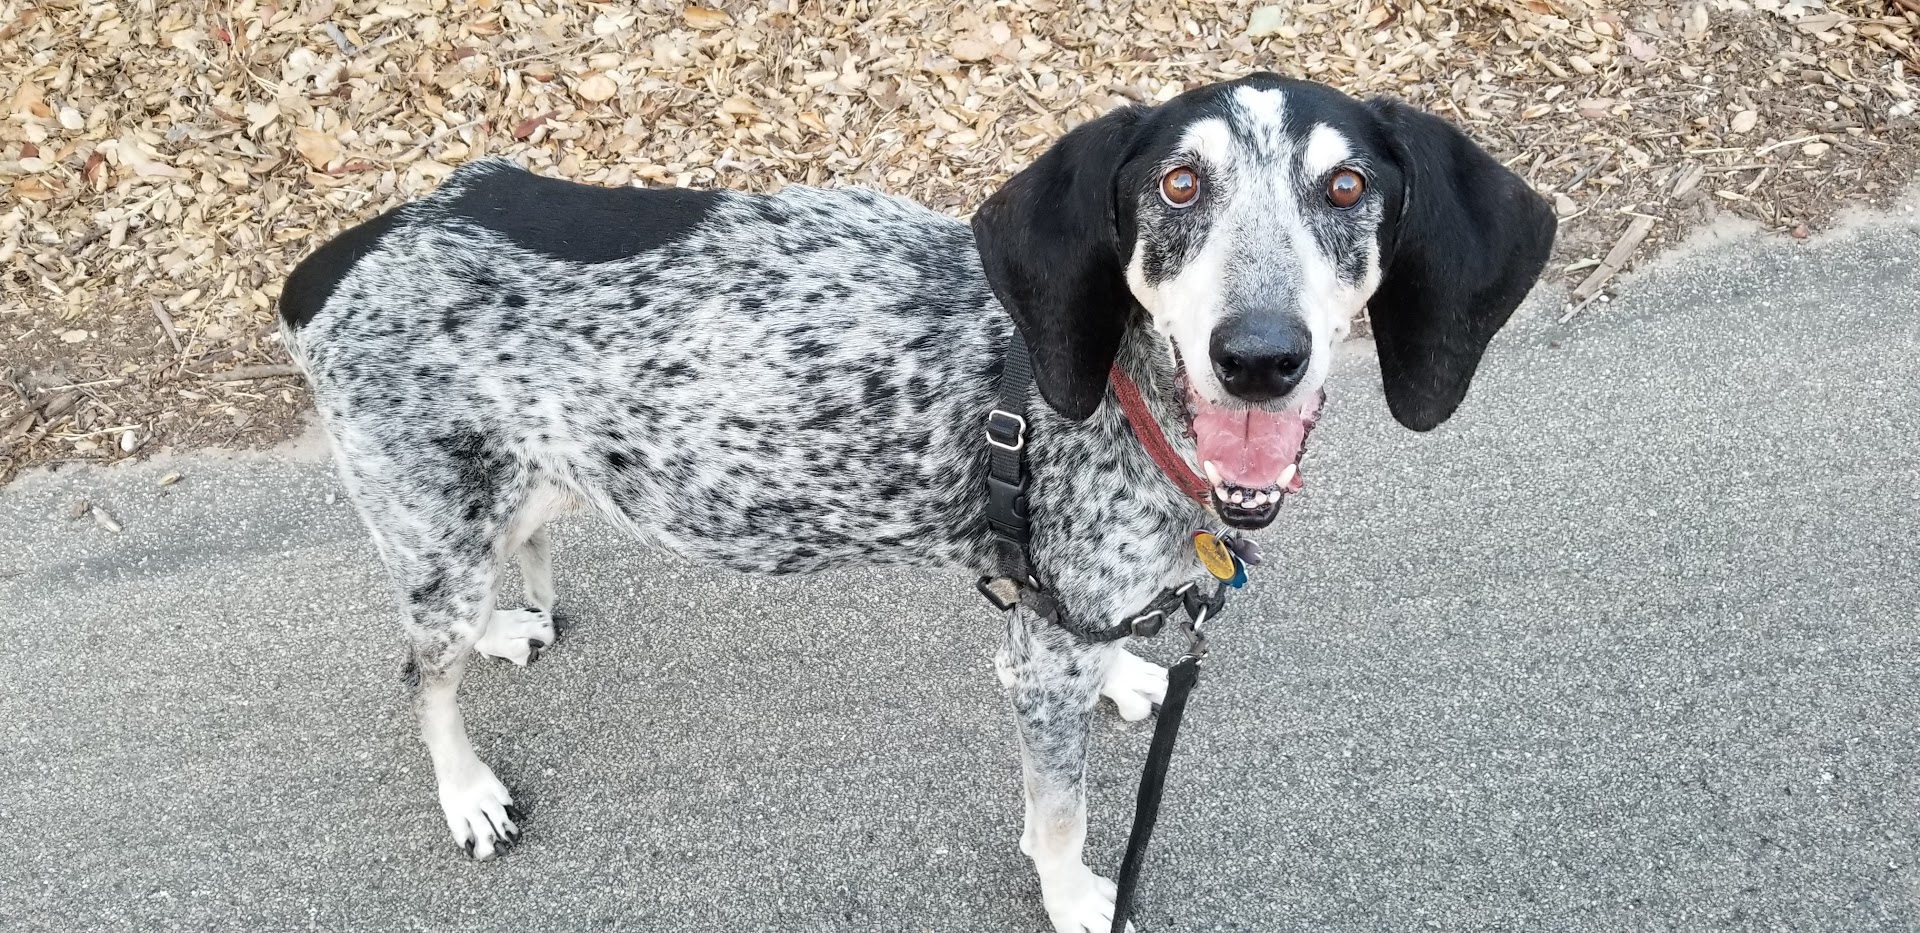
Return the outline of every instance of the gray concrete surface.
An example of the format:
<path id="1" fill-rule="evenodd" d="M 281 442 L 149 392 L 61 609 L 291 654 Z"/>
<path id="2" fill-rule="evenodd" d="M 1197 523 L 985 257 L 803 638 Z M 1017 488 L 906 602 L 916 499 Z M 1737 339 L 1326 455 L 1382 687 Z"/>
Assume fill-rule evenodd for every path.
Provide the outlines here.
<path id="1" fill-rule="evenodd" d="M 1143 897 L 1147 930 L 1376 931 L 1920 930 L 1920 569 L 1920 234 L 1910 221 L 1816 244 L 1746 242 L 1674 259 L 1567 326 L 1545 298 L 1497 345 L 1464 412 L 1438 433 L 1417 437 L 1389 423 L 1367 357 L 1354 356 L 1308 459 L 1309 486 L 1265 540 L 1281 559 L 1218 627 L 1216 661 L 1194 704 Z M 28 478 L 0 495 L 0 927 L 9 930 L 1042 930 L 1036 883 L 1015 847 L 1020 812 L 1013 738 L 989 664 L 995 625 L 958 577 L 861 573 L 775 582 L 722 576 L 652 556 L 587 523 L 566 525 L 558 541 L 560 592 L 576 626 L 531 670 L 483 663 L 466 693 L 475 742 L 532 810 L 530 837 L 503 862 L 469 865 L 449 845 L 398 680 L 399 648 L 370 547 L 323 461 L 196 457 L 130 468 Z M 1105 714 L 1098 724 L 1092 862 L 1114 868 L 1148 731 Z M 64 517 L 78 496 L 106 505 L 125 533 Z"/>

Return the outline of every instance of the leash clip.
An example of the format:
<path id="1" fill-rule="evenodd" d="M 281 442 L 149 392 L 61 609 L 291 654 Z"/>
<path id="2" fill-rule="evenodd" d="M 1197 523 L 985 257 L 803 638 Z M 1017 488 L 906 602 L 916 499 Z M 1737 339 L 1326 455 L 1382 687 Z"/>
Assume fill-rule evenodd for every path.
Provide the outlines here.
<path id="1" fill-rule="evenodd" d="M 1223 581 L 1217 583 L 1211 596 L 1201 596 L 1196 584 L 1190 582 L 1176 591 L 1181 597 L 1187 617 L 1178 624 L 1178 628 L 1187 639 L 1188 647 L 1186 656 L 1198 662 L 1208 655 L 1207 639 L 1203 630 L 1206 623 L 1224 611 L 1228 584 Z"/>

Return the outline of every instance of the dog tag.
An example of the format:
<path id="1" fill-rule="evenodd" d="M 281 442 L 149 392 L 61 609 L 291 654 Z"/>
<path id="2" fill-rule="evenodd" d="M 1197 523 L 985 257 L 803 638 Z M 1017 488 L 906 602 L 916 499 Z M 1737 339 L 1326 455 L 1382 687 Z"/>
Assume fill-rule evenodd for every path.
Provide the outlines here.
<path id="1" fill-rule="evenodd" d="M 1217 579 L 1223 581 L 1231 581 L 1239 573 L 1237 560 L 1217 535 L 1207 531 L 1198 531 L 1193 534 L 1194 549 L 1198 558 L 1207 571 Z"/>
<path id="2" fill-rule="evenodd" d="M 1235 534 L 1225 538 L 1224 544 L 1248 567 L 1261 565 L 1262 557 L 1258 545 L 1252 540 L 1242 535 Z"/>
<path id="3" fill-rule="evenodd" d="M 1230 556 L 1234 565 L 1235 575 L 1225 581 L 1226 585 L 1232 588 L 1237 589 L 1244 587 L 1249 579 L 1245 563 L 1235 554 Z"/>

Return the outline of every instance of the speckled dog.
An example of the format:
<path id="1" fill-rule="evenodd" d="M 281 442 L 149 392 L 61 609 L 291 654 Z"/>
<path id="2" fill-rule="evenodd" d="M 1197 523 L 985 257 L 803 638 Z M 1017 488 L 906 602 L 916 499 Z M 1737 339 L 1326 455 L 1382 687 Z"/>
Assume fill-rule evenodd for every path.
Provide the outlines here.
<path id="1" fill-rule="evenodd" d="M 1555 220 L 1530 189 L 1444 121 L 1387 101 L 1360 102 L 1318 85 L 1262 75 L 1188 92 L 1159 107 L 1126 107 L 1075 129 L 985 203 L 970 226 L 873 191 L 789 188 L 774 196 L 686 190 L 602 189 L 546 179 L 494 160 L 462 167 L 436 193 L 349 230 L 307 259 L 289 279 L 281 305 L 285 340 L 310 379 L 345 482 L 398 589 L 424 736 L 453 838 L 477 859 L 495 856 L 519 835 L 510 794 L 470 746 L 455 695 L 472 650 L 525 665 L 554 641 L 547 521 L 581 507 L 641 539 L 704 564 L 762 573 L 795 573 L 848 564 L 901 563 L 991 575 L 998 570 L 985 516 L 988 449 L 982 431 L 1012 327 L 1028 338 L 1041 397 L 1029 414 L 1033 563 L 1067 617 L 1094 628 L 1132 615 L 1165 587 L 1205 577 L 1189 542 L 1198 527 L 1264 527 L 1299 480 L 1295 469 L 1339 332 L 1369 305 L 1392 415 L 1416 431 L 1434 428 L 1458 406 L 1487 343 L 1529 289 L 1548 255 Z M 1020 611 L 1011 612 L 1001 662 L 1019 724 L 1027 788 L 1023 849 L 1038 868 L 1048 918 L 1061 933 L 1107 930 L 1114 887 L 1084 866 L 1084 771 L 1090 715 L 1103 694 L 1129 719 L 1143 718 L 1165 690 L 1163 669 Z M 1110 397 L 1107 375 L 1116 362 L 1141 388 L 1169 440 L 1213 483 L 1209 515 L 1158 470 Z M 529 608 L 496 608 L 501 565 L 510 555 L 522 562 Z"/>

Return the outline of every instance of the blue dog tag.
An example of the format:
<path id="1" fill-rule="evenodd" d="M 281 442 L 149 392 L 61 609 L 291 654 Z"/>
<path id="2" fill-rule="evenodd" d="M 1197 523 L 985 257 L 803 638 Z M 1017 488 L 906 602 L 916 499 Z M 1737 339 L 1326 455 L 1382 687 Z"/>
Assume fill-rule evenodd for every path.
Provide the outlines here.
<path id="1" fill-rule="evenodd" d="M 1237 589 L 1245 586 L 1249 579 L 1245 562 L 1236 553 L 1232 557 L 1234 568 L 1234 575 L 1225 582 L 1227 586 Z"/>

